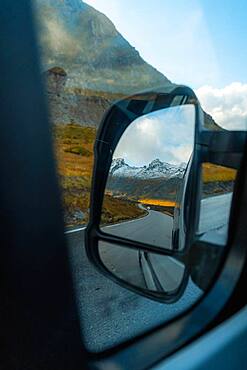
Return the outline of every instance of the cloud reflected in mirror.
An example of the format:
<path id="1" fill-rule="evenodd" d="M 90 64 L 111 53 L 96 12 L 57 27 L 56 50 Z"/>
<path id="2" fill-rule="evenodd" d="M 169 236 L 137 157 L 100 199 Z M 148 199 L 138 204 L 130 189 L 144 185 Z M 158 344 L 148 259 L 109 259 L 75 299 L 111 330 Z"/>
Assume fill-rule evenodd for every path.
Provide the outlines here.
<path id="1" fill-rule="evenodd" d="M 124 133 L 114 153 L 114 158 L 123 158 L 129 166 L 148 166 L 154 160 L 158 158 L 161 162 L 166 162 L 172 165 L 180 165 L 188 162 L 192 150 L 194 135 L 194 129 L 195 113 L 193 105 L 183 105 L 181 106 L 171 107 L 150 113 L 135 120 L 127 129 Z"/>

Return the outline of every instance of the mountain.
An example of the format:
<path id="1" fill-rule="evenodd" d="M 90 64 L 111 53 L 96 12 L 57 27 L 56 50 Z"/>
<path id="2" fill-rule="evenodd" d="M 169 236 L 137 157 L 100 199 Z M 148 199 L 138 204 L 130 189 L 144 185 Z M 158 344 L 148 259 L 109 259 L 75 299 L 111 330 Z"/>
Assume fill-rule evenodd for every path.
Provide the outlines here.
<path id="1" fill-rule="evenodd" d="M 55 67 L 62 67 L 66 72 L 68 77 L 66 84 L 68 89 L 78 88 L 115 93 L 131 94 L 131 93 L 156 86 L 172 84 L 167 78 L 150 65 L 143 60 L 136 49 L 130 45 L 128 41 L 118 32 L 114 25 L 106 16 L 80 0 L 34 0 L 34 4 L 37 16 L 38 31 L 40 42 L 41 53 L 43 57 L 43 67 L 44 71 L 48 70 Z"/>
<path id="2" fill-rule="evenodd" d="M 175 177 L 182 178 L 186 167 L 186 163 L 182 163 L 178 166 L 169 164 L 170 163 L 163 162 L 158 159 L 153 160 L 148 166 L 137 167 L 133 167 L 128 165 L 123 158 L 116 158 L 118 159 L 113 159 L 110 171 L 110 176 L 121 177 L 130 177 L 138 179 L 151 179 L 164 178 L 169 179 Z"/>
<path id="3" fill-rule="evenodd" d="M 127 164 L 123 158 L 116 158 L 118 159 L 113 159 L 109 174 L 108 180 L 106 188 L 113 196 L 120 196 L 124 198 L 135 200 L 144 199 L 163 199 L 175 201 L 178 187 L 182 182 L 183 175 L 187 164 L 183 163 L 179 166 L 169 164 L 158 159 L 153 160 L 148 166 L 134 167 Z"/>
<path id="4" fill-rule="evenodd" d="M 35 10 L 40 50 L 42 58 L 42 67 L 47 84 L 47 90 L 52 122 L 59 124 L 77 123 L 83 126 L 98 127 L 102 117 L 113 101 L 136 92 L 161 86 L 174 86 L 168 78 L 144 61 L 138 52 L 117 30 L 111 20 L 101 13 L 81 0 L 32 0 Z M 211 117 L 207 115 L 205 123 L 215 129 L 216 126 Z"/>

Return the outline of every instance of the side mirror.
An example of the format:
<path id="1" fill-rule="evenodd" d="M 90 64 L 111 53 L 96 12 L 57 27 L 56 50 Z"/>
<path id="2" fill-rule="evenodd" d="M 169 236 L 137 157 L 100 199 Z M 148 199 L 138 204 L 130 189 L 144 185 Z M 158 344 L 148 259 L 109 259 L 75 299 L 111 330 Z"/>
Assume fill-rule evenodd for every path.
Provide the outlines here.
<path id="1" fill-rule="evenodd" d="M 232 197 L 237 171 L 240 165 L 246 137 L 246 131 L 228 131 L 221 128 L 201 109 L 198 99 L 192 90 L 183 86 L 178 86 L 172 90 L 162 89 L 135 95 L 115 103 L 106 114 L 99 129 L 95 145 L 95 160 L 91 194 L 90 219 L 86 232 L 86 248 L 89 259 L 101 272 L 119 284 L 146 297 L 166 303 L 176 302 L 182 296 L 190 277 L 201 290 L 206 290 L 214 277 L 226 249 Z"/>

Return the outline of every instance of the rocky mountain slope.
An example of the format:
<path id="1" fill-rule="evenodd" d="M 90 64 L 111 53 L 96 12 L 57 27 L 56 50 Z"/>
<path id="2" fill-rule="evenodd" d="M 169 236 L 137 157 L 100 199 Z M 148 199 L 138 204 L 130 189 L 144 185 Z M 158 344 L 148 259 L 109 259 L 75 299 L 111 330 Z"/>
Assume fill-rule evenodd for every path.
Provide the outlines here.
<path id="1" fill-rule="evenodd" d="M 116 93 L 120 93 L 129 94 L 144 89 L 171 83 L 167 78 L 142 59 L 137 50 L 129 44 L 127 40 L 117 31 L 114 25 L 106 16 L 80 0 L 33 0 L 37 16 L 37 21 L 39 32 L 41 52 L 43 56 L 43 69 L 47 70 L 54 67 L 62 67 L 66 72 L 68 76 L 67 83 L 67 88 L 79 88 Z"/>
<path id="2" fill-rule="evenodd" d="M 94 91 L 75 89 L 75 91 L 66 90 L 66 85 L 68 78 L 67 72 L 62 67 L 54 67 L 43 73 L 46 82 L 47 94 L 52 122 L 56 124 L 70 124 L 76 123 L 82 126 L 93 127 L 98 127 L 99 124 L 106 110 L 110 107 L 111 103 L 114 98 L 109 94 L 98 93 Z"/>
<path id="3" fill-rule="evenodd" d="M 91 126 L 98 127 L 104 113 L 113 101 L 127 95 L 160 86 L 174 85 L 165 76 L 143 60 L 139 54 L 117 30 L 112 22 L 104 15 L 81 0 L 33 0 L 36 17 L 40 50 L 42 58 L 42 67 L 47 85 L 47 89 L 52 121 L 59 124 L 77 123 L 83 126 Z M 206 120 L 209 125 L 214 124 L 210 116 L 206 116 Z"/>

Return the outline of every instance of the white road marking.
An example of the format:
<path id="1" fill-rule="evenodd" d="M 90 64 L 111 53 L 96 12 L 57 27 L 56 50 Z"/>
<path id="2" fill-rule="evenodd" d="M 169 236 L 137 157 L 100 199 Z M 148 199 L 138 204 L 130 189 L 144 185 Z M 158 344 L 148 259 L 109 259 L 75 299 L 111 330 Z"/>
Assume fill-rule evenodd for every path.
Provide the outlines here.
<path id="1" fill-rule="evenodd" d="M 81 227 L 83 228 L 74 229 L 66 231 L 65 230 L 65 234 L 69 234 L 81 231 L 87 228 L 85 227 Z"/>
<path id="2" fill-rule="evenodd" d="M 124 224 L 135 222 L 144 218 L 150 215 L 150 212 L 148 212 L 148 214 L 142 217 L 132 220 L 128 221 L 124 221 L 116 224 L 111 225 L 103 226 L 103 230 L 105 228 L 110 228 L 118 226 Z M 74 229 L 66 231 L 65 230 L 65 234 L 69 234 L 81 231 L 82 230 L 86 229 L 86 226 L 76 229 Z"/>
<path id="3" fill-rule="evenodd" d="M 123 221 L 119 223 L 105 226 L 104 225 L 102 229 L 107 228 L 112 228 L 117 227 L 121 225 L 125 225 L 131 223 L 140 221 L 149 216 L 150 216 L 150 211 L 148 214 L 142 217 L 128 221 Z"/>

